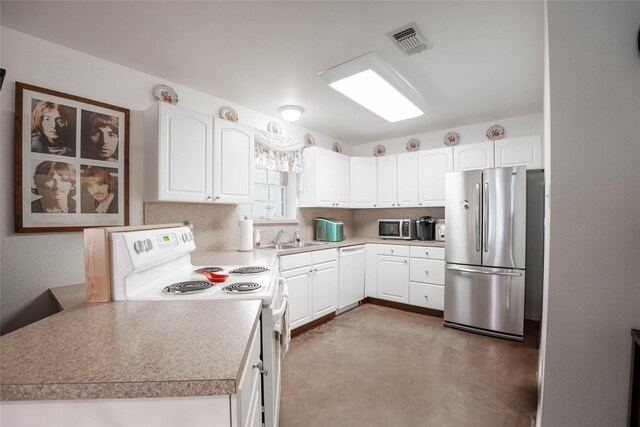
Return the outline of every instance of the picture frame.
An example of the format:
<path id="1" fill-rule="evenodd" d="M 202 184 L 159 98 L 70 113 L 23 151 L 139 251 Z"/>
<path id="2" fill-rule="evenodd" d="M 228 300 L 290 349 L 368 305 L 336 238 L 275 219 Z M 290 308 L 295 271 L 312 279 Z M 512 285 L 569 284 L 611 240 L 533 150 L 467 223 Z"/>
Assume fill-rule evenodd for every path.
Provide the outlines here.
<path id="1" fill-rule="evenodd" d="M 121 107 L 16 81 L 15 128 L 15 229 L 17 233 L 32 233 L 81 231 L 88 227 L 121 226 L 129 225 L 129 140 L 130 110 Z"/>

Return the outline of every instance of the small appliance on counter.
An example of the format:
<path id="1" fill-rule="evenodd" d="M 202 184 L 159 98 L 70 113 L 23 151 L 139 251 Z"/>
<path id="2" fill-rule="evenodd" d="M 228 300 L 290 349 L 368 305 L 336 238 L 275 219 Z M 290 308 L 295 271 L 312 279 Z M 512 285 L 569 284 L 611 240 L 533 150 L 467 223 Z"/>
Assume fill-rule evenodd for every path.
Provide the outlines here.
<path id="1" fill-rule="evenodd" d="M 345 240 L 344 231 L 344 224 L 340 219 L 331 218 L 317 217 L 315 220 L 315 240 L 329 242 L 337 242 Z"/>
<path id="2" fill-rule="evenodd" d="M 445 240 L 445 219 L 437 219 L 435 225 L 435 240 L 438 241 L 444 242 Z"/>
<path id="3" fill-rule="evenodd" d="M 416 228 L 416 221 L 408 219 L 380 219 L 378 222 L 378 237 L 382 239 L 392 239 L 415 240 L 417 235 Z"/>
<path id="4" fill-rule="evenodd" d="M 436 219 L 430 216 L 423 216 L 416 221 L 417 233 L 417 240 L 426 241 L 433 241 L 436 237 L 435 226 L 436 228 Z"/>

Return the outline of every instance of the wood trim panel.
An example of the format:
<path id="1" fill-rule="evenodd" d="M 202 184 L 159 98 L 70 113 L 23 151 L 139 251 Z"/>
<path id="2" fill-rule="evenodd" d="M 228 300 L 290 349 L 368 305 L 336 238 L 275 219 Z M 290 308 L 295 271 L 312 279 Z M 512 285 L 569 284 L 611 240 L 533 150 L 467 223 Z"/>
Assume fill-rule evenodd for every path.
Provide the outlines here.
<path id="1" fill-rule="evenodd" d="M 375 298 L 370 297 L 366 297 L 363 302 L 381 306 L 387 307 L 420 314 L 429 315 L 435 317 L 443 318 L 443 311 L 421 307 L 411 305 L 402 303 Z"/>
<path id="2" fill-rule="evenodd" d="M 310 322 L 292 330 L 291 335 L 292 338 L 331 320 L 336 317 L 336 313 L 334 312 L 314 320 Z"/>

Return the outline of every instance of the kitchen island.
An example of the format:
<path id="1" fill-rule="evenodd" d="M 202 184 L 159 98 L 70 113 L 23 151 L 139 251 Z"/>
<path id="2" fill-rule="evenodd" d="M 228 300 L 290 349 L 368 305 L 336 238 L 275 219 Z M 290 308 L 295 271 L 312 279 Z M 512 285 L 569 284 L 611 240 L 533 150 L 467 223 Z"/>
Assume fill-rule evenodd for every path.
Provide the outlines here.
<path id="1" fill-rule="evenodd" d="M 0 337 L 1 372 L 0 396 L 2 400 L 2 425 L 16 425 L 14 415 L 23 413 L 28 404 L 47 406 L 47 400 L 64 400 L 80 404 L 96 398 L 105 403 L 143 401 L 148 411 L 156 401 L 166 408 L 182 398 L 189 405 L 205 405 L 211 408 L 221 407 L 229 417 L 230 395 L 236 394 L 252 342 L 259 333 L 260 301 L 236 301 L 198 300 L 194 301 L 146 301 L 81 304 Z M 116 413 L 96 412 L 92 406 L 94 425 L 106 425 Z M 76 410 L 83 412 L 79 405 Z"/>

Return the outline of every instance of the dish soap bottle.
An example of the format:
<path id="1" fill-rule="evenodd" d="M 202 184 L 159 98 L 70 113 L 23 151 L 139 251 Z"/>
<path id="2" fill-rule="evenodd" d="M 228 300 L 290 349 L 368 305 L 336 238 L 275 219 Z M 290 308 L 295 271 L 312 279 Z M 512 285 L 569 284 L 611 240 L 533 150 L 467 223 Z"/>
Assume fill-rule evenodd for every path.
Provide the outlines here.
<path id="1" fill-rule="evenodd" d="M 261 242 L 260 230 L 258 229 L 257 228 L 255 235 L 255 246 L 258 247 L 260 246 Z"/>

